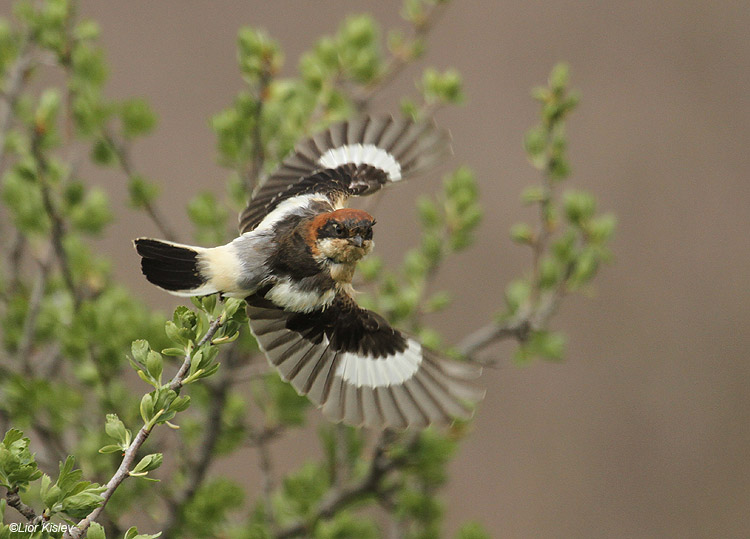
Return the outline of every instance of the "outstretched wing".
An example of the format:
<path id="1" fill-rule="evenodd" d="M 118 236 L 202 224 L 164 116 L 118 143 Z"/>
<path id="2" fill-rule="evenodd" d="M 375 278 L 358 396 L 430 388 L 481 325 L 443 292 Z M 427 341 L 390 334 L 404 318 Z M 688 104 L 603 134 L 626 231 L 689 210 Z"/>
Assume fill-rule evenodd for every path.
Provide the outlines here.
<path id="1" fill-rule="evenodd" d="M 340 293 L 326 309 L 308 313 L 298 313 L 281 310 L 259 294 L 247 298 L 250 327 L 266 357 L 279 371 L 283 379 L 290 382 L 300 394 L 308 396 L 330 419 L 357 426 L 401 428 L 449 423 L 454 418 L 469 418 L 472 413 L 470 405 L 482 399 L 485 393 L 470 382 L 481 374 L 481 367 L 466 363 L 450 361 L 423 347 L 415 340 L 394 329 L 378 314 L 360 307 L 347 295 Z"/>
<path id="2" fill-rule="evenodd" d="M 367 116 L 337 124 L 298 144 L 292 152 L 254 194 L 248 206 L 240 215 L 240 232 L 244 233 L 252 230 L 282 202 L 299 195 L 320 194 L 337 199 L 373 193 L 389 182 L 395 182 L 428 168 L 450 153 L 450 138 L 447 132 L 438 130 L 433 123 L 417 123 L 407 120 L 397 120 L 390 117 L 371 117 Z"/>

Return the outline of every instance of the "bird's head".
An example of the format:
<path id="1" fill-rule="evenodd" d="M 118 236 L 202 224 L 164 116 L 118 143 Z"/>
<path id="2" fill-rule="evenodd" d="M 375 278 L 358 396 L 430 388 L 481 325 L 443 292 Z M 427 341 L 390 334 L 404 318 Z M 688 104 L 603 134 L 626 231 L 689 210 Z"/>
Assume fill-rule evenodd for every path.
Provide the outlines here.
<path id="1" fill-rule="evenodd" d="M 370 252 L 374 246 L 372 228 L 375 223 L 375 219 L 365 211 L 353 209 L 341 209 L 318 215 L 312 220 L 311 227 L 312 250 L 315 257 L 328 263 L 339 264 L 354 264 Z"/>

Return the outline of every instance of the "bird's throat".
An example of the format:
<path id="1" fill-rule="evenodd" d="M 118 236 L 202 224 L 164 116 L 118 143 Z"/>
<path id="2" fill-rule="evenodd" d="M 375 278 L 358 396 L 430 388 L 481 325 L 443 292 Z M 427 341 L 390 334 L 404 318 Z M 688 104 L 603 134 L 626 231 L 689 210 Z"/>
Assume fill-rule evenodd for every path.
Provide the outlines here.
<path id="1" fill-rule="evenodd" d="M 356 266 L 356 263 L 334 263 L 330 265 L 330 270 L 331 278 L 338 283 L 351 283 L 352 281 Z"/>

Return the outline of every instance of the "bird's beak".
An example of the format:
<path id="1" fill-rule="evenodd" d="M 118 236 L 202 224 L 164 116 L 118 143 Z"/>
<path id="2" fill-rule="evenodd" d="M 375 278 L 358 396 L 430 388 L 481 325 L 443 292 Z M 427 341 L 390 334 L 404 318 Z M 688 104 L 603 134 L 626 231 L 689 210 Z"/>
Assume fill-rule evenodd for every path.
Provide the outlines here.
<path id="1" fill-rule="evenodd" d="M 357 235 L 351 238 L 350 237 L 350 242 L 357 246 L 358 247 L 362 247 L 363 242 L 363 238 L 361 235 Z"/>

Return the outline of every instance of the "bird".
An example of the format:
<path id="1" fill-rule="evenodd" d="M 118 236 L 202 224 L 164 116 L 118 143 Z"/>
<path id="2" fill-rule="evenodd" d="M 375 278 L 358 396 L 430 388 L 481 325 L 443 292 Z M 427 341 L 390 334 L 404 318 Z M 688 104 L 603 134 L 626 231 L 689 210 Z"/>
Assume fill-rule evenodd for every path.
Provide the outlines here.
<path id="1" fill-rule="evenodd" d="M 482 368 L 473 363 L 454 361 L 422 345 L 416 338 L 393 327 L 384 317 L 357 304 L 352 282 L 357 263 L 373 250 L 374 217 L 366 211 L 345 206 L 349 198 L 369 195 L 433 167 L 452 152 L 449 132 L 438 129 L 434 122 L 418 122 L 386 116 L 365 116 L 338 123 L 297 144 L 294 149 L 255 191 L 239 217 L 239 236 L 225 245 L 208 248 L 149 238 L 133 240 L 147 281 L 178 297 L 217 294 L 245 299 L 250 328 L 267 360 L 300 395 L 306 395 L 331 421 L 377 429 L 402 429 L 451 424 L 455 419 L 468 419 L 485 393 L 474 383 Z"/>

